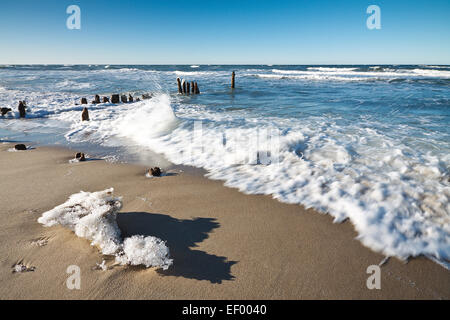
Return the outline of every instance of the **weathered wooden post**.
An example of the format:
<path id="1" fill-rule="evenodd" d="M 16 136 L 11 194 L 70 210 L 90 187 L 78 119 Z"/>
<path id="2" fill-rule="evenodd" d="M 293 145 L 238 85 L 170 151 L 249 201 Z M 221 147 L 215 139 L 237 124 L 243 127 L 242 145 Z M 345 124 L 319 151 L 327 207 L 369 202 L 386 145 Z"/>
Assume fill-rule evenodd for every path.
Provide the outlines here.
<path id="1" fill-rule="evenodd" d="M 178 92 L 180 94 L 182 94 L 182 90 L 181 81 L 179 77 L 177 78 Z"/>
<path id="2" fill-rule="evenodd" d="M 134 100 L 133 96 L 130 94 L 129 93 L 128 100 L 129 102 L 133 102 Z"/>
<path id="3" fill-rule="evenodd" d="M 190 82 L 187 82 L 186 87 L 186 94 L 189 95 L 190 95 Z"/>
<path id="4" fill-rule="evenodd" d="M 195 89 L 195 82 L 191 82 L 191 92 L 192 94 L 196 94 Z"/>
<path id="5" fill-rule="evenodd" d="M 94 104 L 99 104 L 100 102 L 100 96 L 99 95 L 95 95 Z"/>
<path id="6" fill-rule="evenodd" d="M 183 94 L 186 94 L 186 82 L 183 78 L 182 83 Z"/>
<path id="7" fill-rule="evenodd" d="M 81 100 L 81 104 L 87 104 L 87 99 L 86 98 L 82 98 Z"/>
<path id="8" fill-rule="evenodd" d="M 111 102 L 115 104 L 119 103 L 120 101 L 120 99 L 119 94 L 113 94 L 111 98 Z"/>
<path id="9" fill-rule="evenodd" d="M 25 102 L 21 101 L 19 101 L 19 104 L 18 109 L 20 118 L 24 118 L 26 115 L 26 111 Z"/>
<path id="10" fill-rule="evenodd" d="M 235 87 L 235 73 L 233 70 L 232 74 L 231 83 L 231 88 L 234 89 Z"/>
<path id="11" fill-rule="evenodd" d="M 200 91 L 197 83 L 196 81 L 194 85 L 195 87 L 195 94 L 200 94 Z"/>
<path id="12" fill-rule="evenodd" d="M 89 121 L 89 115 L 87 107 L 84 107 L 82 113 L 82 121 Z"/>
<path id="13" fill-rule="evenodd" d="M 103 97 L 103 103 L 109 103 L 109 98 L 107 97 Z"/>
<path id="14" fill-rule="evenodd" d="M 121 102 L 123 103 L 127 103 L 127 96 L 125 95 L 121 95 Z"/>

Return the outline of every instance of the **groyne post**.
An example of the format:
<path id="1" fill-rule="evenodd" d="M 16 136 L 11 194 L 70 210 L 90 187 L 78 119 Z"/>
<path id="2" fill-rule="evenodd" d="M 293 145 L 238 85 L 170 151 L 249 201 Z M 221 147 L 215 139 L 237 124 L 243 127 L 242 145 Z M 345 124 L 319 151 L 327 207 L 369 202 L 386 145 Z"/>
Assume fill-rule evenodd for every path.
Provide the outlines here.
<path id="1" fill-rule="evenodd" d="M 233 70 L 231 78 L 231 88 L 234 89 L 235 87 L 235 73 Z"/>
<path id="2" fill-rule="evenodd" d="M 177 78 L 178 92 L 180 94 L 182 94 L 182 87 L 180 78 Z"/>
<path id="3" fill-rule="evenodd" d="M 182 83 L 182 88 L 183 94 L 186 94 L 186 82 L 183 78 Z"/>

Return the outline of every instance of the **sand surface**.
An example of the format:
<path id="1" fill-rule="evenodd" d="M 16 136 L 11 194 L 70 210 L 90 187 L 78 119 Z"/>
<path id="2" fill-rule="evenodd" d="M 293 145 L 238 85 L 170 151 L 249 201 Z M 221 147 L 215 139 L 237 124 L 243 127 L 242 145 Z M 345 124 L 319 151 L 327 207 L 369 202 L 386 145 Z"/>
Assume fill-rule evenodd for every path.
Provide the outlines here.
<path id="1" fill-rule="evenodd" d="M 75 151 L 48 147 L 42 147 L 20 152 L 8 152 L 12 145 L 4 143 L 0 147 L 0 299 L 7 299 L 393 299 L 450 299 L 450 272 L 437 264 L 424 258 L 413 259 L 406 263 L 393 258 L 381 267 L 381 290 L 369 290 L 366 285 L 368 266 L 380 264 L 384 257 L 361 245 L 351 223 L 334 224 L 331 217 L 296 205 L 282 204 L 268 196 L 246 195 L 198 175 L 175 169 L 168 170 L 173 174 L 159 178 L 146 178 L 144 167 L 125 164 L 114 164 L 99 160 L 76 163 L 69 163 Z M 36 221 L 42 213 L 66 201 L 69 196 L 80 191 L 99 191 L 111 187 L 115 187 L 115 194 L 123 197 L 123 208 L 117 219 L 124 236 L 139 234 L 156 236 L 167 241 L 175 265 L 165 271 L 136 267 L 116 266 L 105 271 L 93 268 L 105 258 L 87 240 L 76 237 L 74 233 L 59 226 L 45 228 Z M 67 267 L 76 264 L 81 270 L 81 290 L 69 290 L 66 285 Z M 19 262 L 36 269 L 29 272 L 13 273 L 13 266 Z M 113 261 L 105 259 L 109 266 Z"/>

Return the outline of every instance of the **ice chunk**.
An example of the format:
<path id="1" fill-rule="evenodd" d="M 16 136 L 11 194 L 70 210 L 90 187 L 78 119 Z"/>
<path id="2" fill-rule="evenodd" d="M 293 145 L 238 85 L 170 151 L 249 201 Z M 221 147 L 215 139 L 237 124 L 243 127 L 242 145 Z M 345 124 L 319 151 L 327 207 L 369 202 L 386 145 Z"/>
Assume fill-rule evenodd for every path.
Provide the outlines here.
<path id="1" fill-rule="evenodd" d="M 158 238 L 150 236 L 145 237 L 141 235 L 135 235 L 124 240 L 123 245 L 123 255 L 117 256 L 115 261 L 121 264 L 139 265 L 141 264 L 147 267 L 158 266 L 165 270 L 172 264 L 173 260 L 168 258 L 169 256 L 169 251 L 164 241 Z"/>
<path id="2" fill-rule="evenodd" d="M 123 264 L 138 265 L 142 264 L 148 267 L 159 267 L 165 270 L 171 265 L 173 260 L 169 258 L 169 250 L 161 239 L 153 237 L 134 236 L 127 238 L 122 242 L 121 233 L 116 220 L 118 211 L 122 208 L 122 202 L 120 197 L 113 197 L 114 188 L 111 188 L 106 190 L 92 193 L 88 192 L 81 192 L 70 196 L 68 201 L 43 214 L 37 221 L 47 227 L 53 226 L 59 224 L 72 230 L 79 237 L 89 239 L 92 245 L 98 246 L 103 254 L 108 255 L 115 255 L 118 263 Z"/>

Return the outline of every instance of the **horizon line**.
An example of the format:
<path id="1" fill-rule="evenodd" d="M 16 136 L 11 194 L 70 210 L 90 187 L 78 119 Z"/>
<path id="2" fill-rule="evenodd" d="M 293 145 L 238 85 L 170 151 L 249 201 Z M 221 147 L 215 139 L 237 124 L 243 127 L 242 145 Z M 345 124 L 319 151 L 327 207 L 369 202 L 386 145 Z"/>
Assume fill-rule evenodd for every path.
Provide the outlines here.
<path id="1" fill-rule="evenodd" d="M 131 65 L 154 66 L 179 65 L 184 66 L 190 66 L 194 65 L 203 66 L 215 66 L 219 65 L 230 66 L 245 66 L 252 65 L 256 66 L 260 65 L 271 66 L 277 65 L 278 66 L 285 66 L 294 65 L 299 66 L 322 65 L 346 65 L 350 66 L 361 65 L 396 65 L 400 66 L 415 65 L 429 65 L 450 66 L 450 64 L 440 63 L 359 63 L 355 64 L 347 63 L 311 63 L 307 64 L 301 63 L 281 63 L 283 64 L 275 63 L 267 63 L 269 64 L 261 63 L 235 63 L 237 64 L 229 63 L 216 63 L 212 64 L 192 63 L 156 63 L 152 64 L 148 63 L 85 63 L 0 63 L 0 66 L 15 65 L 39 65 L 54 66 L 58 65 L 69 66 L 78 66 L 101 65 L 117 66 L 124 65 Z"/>

